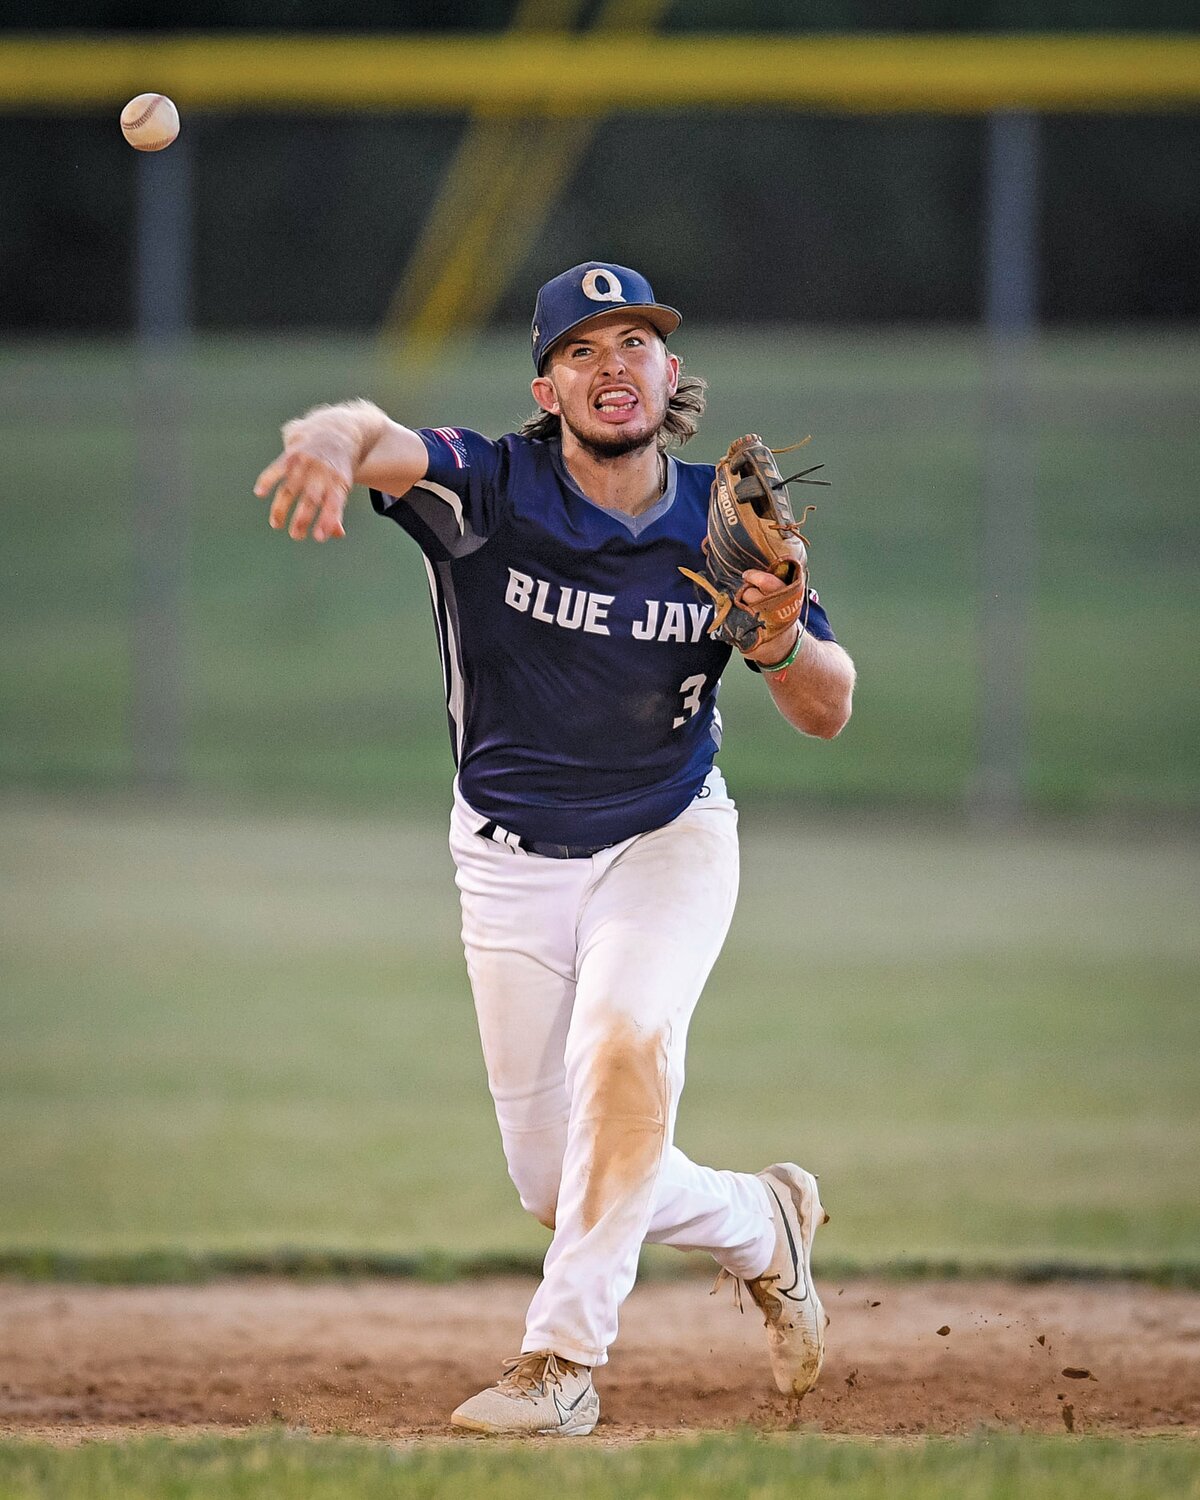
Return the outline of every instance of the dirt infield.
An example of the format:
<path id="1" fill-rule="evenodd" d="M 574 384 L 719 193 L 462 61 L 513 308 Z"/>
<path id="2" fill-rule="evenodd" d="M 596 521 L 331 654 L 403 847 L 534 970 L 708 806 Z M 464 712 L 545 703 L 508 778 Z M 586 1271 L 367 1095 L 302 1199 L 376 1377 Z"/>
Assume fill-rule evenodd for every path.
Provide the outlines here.
<path id="1" fill-rule="evenodd" d="M 1122 1285 L 849 1282 L 824 1285 L 830 1322 L 828 1358 L 820 1387 L 798 1407 L 773 1394 L 760 1322 L 752 1307 L 741 1317 L 724 1297 L 710 1298 L 702 1281 L 639 1286 L 629 1301 L 612 1361 L 597 1377 L 604 1413 L 598 1433 L 616 1440 L 748 1424 L 770 1430 L 799 1425 L 829 1433 L 890 1435 L 963 1432 L 983 1425 L 1031 1430 L 1141 1432 L 1200 1428 L 1200 1294 Z M 232 1282 L 203 1287 L 109 1288 L 0 1284 L 0 1433 L 66 1441 L 152 1430 L 230 1430 L 269 1423 L 380 1438 L 448 1437 L 447 1415 L 456 1403 L 495 1377 L 500 1359 L 516 1350 L 531 1283 L 506 1280 L 455 1284 Z"/>

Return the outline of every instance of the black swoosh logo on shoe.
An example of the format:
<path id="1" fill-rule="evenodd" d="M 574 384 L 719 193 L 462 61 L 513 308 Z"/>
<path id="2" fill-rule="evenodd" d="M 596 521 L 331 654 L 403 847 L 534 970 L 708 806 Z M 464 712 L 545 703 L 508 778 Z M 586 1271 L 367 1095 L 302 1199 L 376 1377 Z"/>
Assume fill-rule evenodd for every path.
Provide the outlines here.
<path id="1" fill-rule="evenodd" d="M 568 1406 L 563 1406 L 556 1389 L 553 1393 L 553 1399 L 560 1418 L 560 1425 L 565 1425 L 572 1414 L 588 1394 L 590 1387 L 586 1386 L 579 1396 Z"/>
<path id="2" fill-rule="evenodd" d="M 788 1243 L 789 1251 L 793 1261 L 794 1280 L 789 1288 L 776 1288 L 778 1294 L 794 1301 L 802 1302 L 808 1299 L 808 1287 L 806 1283 L 802 1296 L 792 1296 L 796 1287 L 803 1280 L 802 1261 L 798 1254 L 788 1218 L 781 1200 L 774 1187 L 768 1182 L 767 1186 L 778 1204 Z"/>

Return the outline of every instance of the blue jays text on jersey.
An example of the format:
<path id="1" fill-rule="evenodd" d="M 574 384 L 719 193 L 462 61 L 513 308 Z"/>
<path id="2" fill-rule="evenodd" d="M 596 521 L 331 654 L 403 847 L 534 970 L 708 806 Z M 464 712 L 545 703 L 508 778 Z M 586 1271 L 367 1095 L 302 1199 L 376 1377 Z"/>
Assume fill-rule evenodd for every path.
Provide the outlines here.
<path id="1" fill-rule="evenodd" d="M 424 554 L 438 634 L 451 732 L 462 795 L 478 814 L 527 840 L 566 845 L 608 845 L 665 824 L 683 812 L 703 784 L 719 745 L 718 683 L 731 649 L 708 636 L 712 605 L 699 603 L 678 566 L 701 567 L 713 466 L 669 460 L 665 493 L 636 518 L 589 501 L 565 469 L 560 444 L 509 434 L 495 442 L 469 429 L 421 429 L 429 460 L 426 475 L 402 498 L 371 491 L 373 505 L 412 535 Z M 835 638 L 814 594 L 807 627 L 819 639 Z"/>

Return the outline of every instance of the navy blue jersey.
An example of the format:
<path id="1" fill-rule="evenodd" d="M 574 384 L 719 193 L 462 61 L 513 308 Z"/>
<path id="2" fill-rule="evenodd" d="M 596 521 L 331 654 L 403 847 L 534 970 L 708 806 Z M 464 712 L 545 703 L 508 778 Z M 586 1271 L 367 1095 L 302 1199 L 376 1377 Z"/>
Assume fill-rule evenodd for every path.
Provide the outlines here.
<path id="1" fill-rule="evenodd" d="M 700 568 L 713 466 L 669 460 L 666 492 L 637 518 L 597 505 L 584 495 L 565 468 L 559 442 L 533 441 L 512 433 L 494 442 L 468 429 L 421 429 L 429 457 L 428 473 L 402 498 L 371 491 L 373 506 L 414 536 L 425 556 L 443 668 L 451 733 L 462 795 L 484 817 L 530 841 L 599 847 L 663 825 L 686 809 L 705 779 L 721 739 L 716 693 L 731 650 L 706 634 L 713 610 L 678 572 L 679 565 Z M 824 611 L 813 601 L 808 629 L 819 638 L 833 639 Z"/>

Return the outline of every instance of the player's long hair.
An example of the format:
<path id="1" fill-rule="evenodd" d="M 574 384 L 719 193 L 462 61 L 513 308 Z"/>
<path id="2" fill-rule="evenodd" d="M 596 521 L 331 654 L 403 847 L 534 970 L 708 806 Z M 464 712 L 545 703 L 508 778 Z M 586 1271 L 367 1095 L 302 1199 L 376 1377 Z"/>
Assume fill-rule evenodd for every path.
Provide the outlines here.
<path id="1" fill-rule="evenodd" d="M 659 450 L 664 450 L 673 443 L 682 445 L 695 436 L 699 426 L 699 419 L 705 410 L 707 383 L 702 377 L 680 373 L 676 391 L 669 399 L 664 422 L 657 436 Z M 520 435 L 533 440 L 548 441 L 561 437 L 561 421 L 559 416 L 539 408 L 522 423 L 518 430 Z"/>

